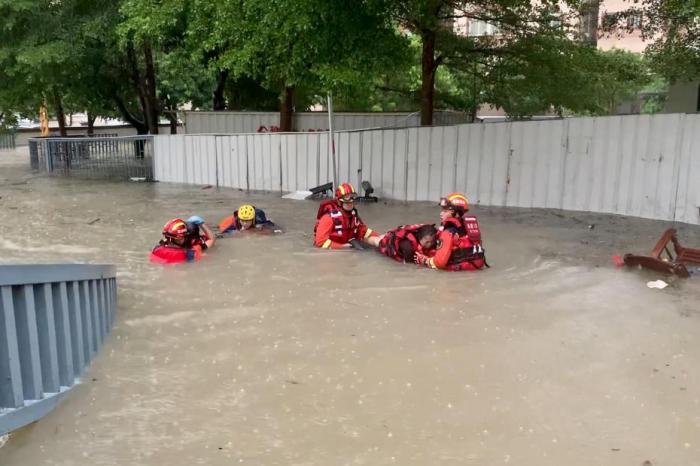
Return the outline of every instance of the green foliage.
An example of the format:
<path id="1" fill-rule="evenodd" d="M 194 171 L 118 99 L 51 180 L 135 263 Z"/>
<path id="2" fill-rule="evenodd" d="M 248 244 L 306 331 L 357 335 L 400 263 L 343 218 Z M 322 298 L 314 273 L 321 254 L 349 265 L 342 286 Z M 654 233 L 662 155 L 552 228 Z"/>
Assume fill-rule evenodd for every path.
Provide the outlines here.
<path id="1" fill-rule="evenodd" d="M 613 34 L 623 31 L 634 31 L 634 22 L 627 19 L 632 18 L 639 19 L 642 36 L 651 42 L 645 53 L 656 72 L 670 81 L 693 81 L 700 78 L 700 0 L 636 0 L 629 9 L 609 16 L 606 27 L 608 33 Z"/>
<path id="2" fill-rule="evenodd" d="M 173 119 L 173 112 L 187 104 L 200 109 L 211 108 L 217 91 L 229 108 L 243 110 L 277 110 L 285 89 L 293 88 L 296 108 L 300 110 L 317 103 L 325 104 L 325 93 L 333 92 L 336 111 L 414 111 L 421 107 L 425 78 L 434 77 L 434 106 L 473 113 L 484 103 L 494 104 L 517 117 L 548 111 L 600 114 L 610 112 L 622 101 L 655 82 L 646 61 L 622 51 L 600 52 L 574 40 L 576 11 L 586 6 L 588 0 L 555 1 L 505 0 L 267 0 L 0 0 L 0 111 L 6 122 L 14 113 L 35 114 L 43 98 L 54 108 L 59 104 L 68 112 L 88 110 L 93 116 L 120 116 L 145 130 L 161 114 Z M 644 5 L 646 34 L 666 34 L 648 50 L 654 66 L 670 80 L 697 76 L 700 68 L 697 0 L 640 0 Z M 498 36 L 467 37 L 454 32 L 451 21 L 456 17 L 485 21 L 498 28 Z M 658 105 L 658 92 L 650 92 L 645 108 L 652 112 Z M 424 47 L 432 40 L 432 55 Z M 433 57 L 426 70 L 426 56 Z"/>
<path id="3" fill-rule="evenodd" d="M 354 90 L 365 85 L 367 77 L 394 65 L 402 55 L 402 35 L 365 1 L 346 2 L 342 0 L 276 0 L 270 1 L 243 0 L 235 2 L 206 3 L 207 16 L 217 18 L 206 27 L 201 25 L 205 18 L 195 18 L 193 32 L 215 58 L 217 68 L 230 71 L 233 78 L 247 77 L 259 82 L 267 89 L 279 93 L 286 87 L 314 90 L 312 94 L 322 95 L 328 92 L 351 95 Z"/>

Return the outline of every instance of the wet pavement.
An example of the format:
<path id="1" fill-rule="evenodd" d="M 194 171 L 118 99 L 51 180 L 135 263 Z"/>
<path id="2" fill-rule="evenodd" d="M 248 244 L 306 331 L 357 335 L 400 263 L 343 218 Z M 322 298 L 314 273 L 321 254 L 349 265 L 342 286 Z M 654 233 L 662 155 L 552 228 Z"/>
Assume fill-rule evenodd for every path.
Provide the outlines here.
<path id="1" fill-rule="evenodd" d="M 535 209 L 473 208 L 482 225 L 490 270 L 474 273 L 439 272 L 396 263 L 371 251 L 321 251 L 311 246 L 316 202 L 286 201 L 275 195 L 158 183 L 102 182 L 31 174 L 25 151 L 17 154 L 0 153 L 0 263 L 97 262 L 118 265 L 119 314 L 113 330 L 82 382 L 54 412 L 37 423 L 14 433 L 0 451 L 0 465 L 366 465 L 700 465 L 700 279 L 672 280 L 665 290 L 648 289 L 645 282 L 663 277 L 647 272 L 614 268 L 612 254 L 649 251 L 668 223 L 606 215 Z M 149 264 L 147 258 L 163 224 L 172 217 L 199 214 L 214 224 L 249 199 L 288 231 L 277 237 L 246 235 L 221 239 L 200 263 L 166 268 Z M 438 220 L 434 204 L 360 204 L 362 218 L 380 231 L 398 224 Z M 700 246 L 700 226 L 678 225 L 683 243 Z"/>

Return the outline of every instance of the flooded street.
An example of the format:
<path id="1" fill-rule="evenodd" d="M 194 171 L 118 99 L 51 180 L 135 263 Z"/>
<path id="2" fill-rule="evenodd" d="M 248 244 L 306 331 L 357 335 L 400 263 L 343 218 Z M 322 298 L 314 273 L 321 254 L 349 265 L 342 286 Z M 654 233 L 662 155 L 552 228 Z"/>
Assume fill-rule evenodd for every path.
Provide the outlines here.
<path id="1" fill-rule="evenodd" d="M 679 281 L 640 271 L 614 268 L 610 256 L 626 252 L 647 253 L 669 223 L 606 215 L 546 210 L 475 207 L 484 235 L 490 270 L 474 273 L 439 272 L 396 263 L 372 251 L 320 251 L 311 245 L 317 202 L 281 200 L 278 195 L 158 183 L 121 183 L 41 176 L 30 172 L 26 150 L 0 154 L 0 263 L 92 262 L 118 265 L 119 311 L 113 330 L 83 380 L 49 416 L 13 434 L 0 451 L 0 466 L 81 465 L 456 465 L 581 466 L 604 465 L 700 465 L 700 277 Z M 287 230 L 281 237 L 241 236 L 221 239 L 201 262 L 173 267 L 150 265 L 147 257 L 167 219 L 198 214 L 214 225 L 245 201 L 251 201 Z M 402 223 L 439 221 L 435 204 L 381 204 L 357 206 L 364 221 L 380 232 Z M 677 225 L 682 243 L 700 248 L 700 226 Z M 666 290 L 648 289 L 645 283 L 660 277 L 672 283 Z"/>

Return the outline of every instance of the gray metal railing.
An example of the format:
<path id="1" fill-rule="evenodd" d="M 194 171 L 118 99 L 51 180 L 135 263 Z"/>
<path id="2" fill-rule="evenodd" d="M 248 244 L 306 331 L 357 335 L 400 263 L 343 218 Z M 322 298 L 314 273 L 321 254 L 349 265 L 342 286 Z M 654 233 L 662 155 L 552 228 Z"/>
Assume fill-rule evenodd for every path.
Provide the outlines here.
<path id="1" fill-rule="evenodd" d="M 50 173 L 116 178 L 144 178 L 148 180 L 153 180 L 153 141 L 152 136 L 128 136 L 118 137 L 33 138 L 29 140 L 30 163 L 32 168 Z"/>
<path id="2" fill-rule="evenodd" d="M 67 264 L 63 265 L 20 265 L 0 266 L 0 436 L 37 420 L 50 412 L 75 383 L 94 357 L 112 326 L 117 308 L 116 270 L 114 266 L 100 265 Z"/>
<path id="3" fill-rule="evenodd" d="M 15 149 L 16 145 L 16 134 L 15 130 L 11 129 L 0 129 L 0 150 L 10 150 Z"/>

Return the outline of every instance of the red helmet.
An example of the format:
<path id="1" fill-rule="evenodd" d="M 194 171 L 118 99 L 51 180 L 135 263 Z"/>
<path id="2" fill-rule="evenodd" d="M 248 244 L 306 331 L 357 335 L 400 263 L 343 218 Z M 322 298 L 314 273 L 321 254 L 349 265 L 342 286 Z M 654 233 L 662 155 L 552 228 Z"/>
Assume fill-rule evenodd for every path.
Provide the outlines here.
<path id="1" fill-rule="evenodd" d="M 338 186 L 335 192 L 336 199 L 341 200 L 354 200 L 358 195 L 354 188 L 352 184 L 348 183 L 343 183 Z"/>
<path id="2" fill-rule="evenodd" d="M 185 239 L 187 232 L 187 225 L 184 220 L 177 218 L 171 220 L 164 225 L 163 230 L 163 235 L 168 238 L 179 239 Z"/>
<path id="3" fill-rule="evenodd" d="M 440 207 L 445 208 L 443 209 L 449 208 L 454 210 L 459 213 L 463 213 L 469 210 L 468 202 L 467 197 L 460 193 L 452 193 L 440 199 Z"/>

